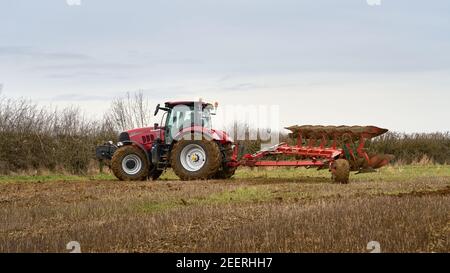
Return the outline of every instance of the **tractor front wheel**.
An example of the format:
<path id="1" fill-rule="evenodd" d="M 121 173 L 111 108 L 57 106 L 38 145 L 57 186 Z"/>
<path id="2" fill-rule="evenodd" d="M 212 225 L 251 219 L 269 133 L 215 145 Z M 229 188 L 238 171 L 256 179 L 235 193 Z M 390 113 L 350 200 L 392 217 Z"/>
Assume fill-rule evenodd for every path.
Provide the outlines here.
<path id="1" fill-rule="evenodd" d="M 349 180 L 350 170 L 350 165 L 348 161 L 344 159 L 337 159 L 332 165 L 331 171 L 332 173 L 332 177 L 334 182 L 344 184 L 348 184 Z"/>
<path id="2" fill-rule="evenodd" d="M 112 158 L 111 167 L 114 174 L 119 180 L 124 181 L 142 181 L 146 180 L 149 175 L 149 164 L 146 156 L 142 150 L 137 147 L 132 145 L 128 145 L 120 148 L 115 152 Z"/>
<path id="3" fill-rule="evenodd" d="M 220 167 L 221 163 L 221 153 L 218 144 L 213 141 L 205 140 L 182 140 L 174 144 L 170 158 L 170 163 L 176 175 L 182 180 L 203 180 L 212 178 L 214 174 L 216 174 Z"/>

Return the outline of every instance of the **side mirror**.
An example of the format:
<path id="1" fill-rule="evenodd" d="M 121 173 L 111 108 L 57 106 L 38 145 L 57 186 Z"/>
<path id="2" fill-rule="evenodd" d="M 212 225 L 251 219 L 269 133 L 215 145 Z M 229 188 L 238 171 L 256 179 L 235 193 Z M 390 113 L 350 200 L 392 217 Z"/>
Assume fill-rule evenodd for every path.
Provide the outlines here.
<path id="1" fill-rule="evenodd" d="M 155 117 L 158 113 L 160 108 L 160 104 L 159 103 L 156 107 L 154 114 Z"/>

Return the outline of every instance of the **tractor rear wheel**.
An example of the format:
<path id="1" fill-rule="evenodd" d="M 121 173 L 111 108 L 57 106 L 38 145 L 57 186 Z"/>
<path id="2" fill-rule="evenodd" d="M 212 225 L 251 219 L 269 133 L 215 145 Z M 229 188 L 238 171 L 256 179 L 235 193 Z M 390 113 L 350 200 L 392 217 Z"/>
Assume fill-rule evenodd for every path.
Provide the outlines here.
<path id="1" fill-rule="evenodd" d="M 231 167 L 226 165 L 226 163 L 232 160 L 233 155 L 233 151 L 232 144 L 230 143 L 225 145 L 224 144 L 224 149 L 222 153 L 223 160 L 222 161 L 222 168 L 212 177 L 215 179 L 229 179 L 234 175 L 237 168 L 238 167 Z"/>
<path id="2" fill-rule="evenodd" d="M 135 146 L 131 145 L 127 145 L 120 148 L 115 152 L 112 158 L 111 167 L 114 174 L 119 180 L 124 181 L 142 181 L 146 180 L 149 175 L 149 164 L 146 156 L 142 150 Z"/>
<path id="3" fill-rule="evenodd" d="M 221 163 L 221 153 L 218 145 L 216 142 L 207 140 L 182 140 L 174 144 L 170 158 L 170 163 L 176 175 L 182 180 L 203 180 L 212 178 L 216 174 L 220 167 Z"/>
<path id="4" fill-rule="evenodd" d="M 333 181 L 337 183 L 346 184 L 349 182 L 350 169 L 350 165 L 348 161 L 344 159 L 337 159 L 332 165 L 332 169 L 331 169 Z"/>

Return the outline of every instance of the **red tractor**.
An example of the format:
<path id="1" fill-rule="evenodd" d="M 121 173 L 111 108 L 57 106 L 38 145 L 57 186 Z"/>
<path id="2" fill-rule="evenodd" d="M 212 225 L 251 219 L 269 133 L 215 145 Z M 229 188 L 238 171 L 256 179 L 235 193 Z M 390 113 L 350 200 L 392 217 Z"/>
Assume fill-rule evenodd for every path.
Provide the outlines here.
<path id="1" fill-rule="evenodd" d="M 177 176 L 182 180 L 227 179 L 232 177 L 239 166 L 260 167 L 276 167 L 280 166 L 301 167 L 314 167 L 319 169 L 328 169 L 332 174 L 333 181 L 341 183 L 348 183 L 350 171 L 366 172 L 373 171 L 386 165 L 394 158 L 390 155 L 369 155 L 365 149 L 366 140 L 384 134 L 387 130 L 372 126 L 294 126 L 287 128 L 293 132 L 291 136 L 297 139 L 295 146 L 281 143 L 253 154 L 246 154 L 238 161 L 238 150 L 232 139 L 224 132 L 212 128 L 211 117 L 215 112 L 217 105 L 202 102 L 183 101 L 179 102 L 167 102 L 163 108 L 158 104 L 155 111 L 155 117 L 160 110 L 165 111 L 161 125 L 156 124 L 151 128 L 140 128 L 121 133 L 117 145 L 111 142 L 96 148 L 97 158 L 102 161 L 108 161 L 111 168 L 116 177 L 121 180 L 156 180 L 168 168 L 172 168 Z"/>
<path id="2" fill-rule="evenodd" d="M 213 105 L 203 102 L 182 101 L 165 103 L 165 107 L 157 106 L 155 112 L 155 117 L 160 110 L 164 111 L 161 127 L 158 123 L 151 128 L 140 128 L 121 133 L 117 145 L 110 143 L 97 147 L 97 159 L 110 161 L 110 167 L 117 178 L 121 180 L 145 180 L 149 178 L 154 180 L 158 179 L 165 169 L 171 167 L 179 178 L 183 180 L 224 179 L 231 178 L 234 174 L 237 166 L 228 165 L 233 155 L 232 140 L 225 132 L 213 129 L 211 123 L 211 115 L 215 115 Z"/>

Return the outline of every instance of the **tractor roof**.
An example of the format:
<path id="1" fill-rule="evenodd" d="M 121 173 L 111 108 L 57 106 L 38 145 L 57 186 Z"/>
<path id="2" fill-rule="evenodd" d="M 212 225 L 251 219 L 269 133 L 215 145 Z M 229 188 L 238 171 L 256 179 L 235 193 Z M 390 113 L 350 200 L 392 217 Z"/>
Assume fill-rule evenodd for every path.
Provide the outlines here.
<path id="1" fill-rule="evenodd" d="M 165 107 L 169 108 L 173 108 L 178 105 L 194 106 L 194 103 L 199 103 L 199 101 L 170 101 L 172 102 L 167 102 L 165 103 Z M 201 102 L 203 107 L 210 105 L 211 105 L 210 103 L 202 102 Z"/>

